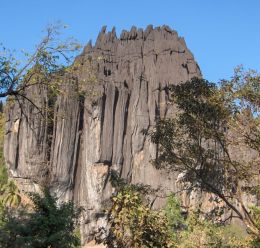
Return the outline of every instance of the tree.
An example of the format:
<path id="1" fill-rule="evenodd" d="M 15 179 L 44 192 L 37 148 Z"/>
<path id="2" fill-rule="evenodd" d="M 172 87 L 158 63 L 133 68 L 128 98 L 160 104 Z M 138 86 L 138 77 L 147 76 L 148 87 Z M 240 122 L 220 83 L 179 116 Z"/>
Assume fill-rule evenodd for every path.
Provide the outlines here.
<path id="1" fill-rule="evenodd" d="M 260 236 L 260 230 L 243 198 L 243 193 L 249 193 L 259 197 L 259 169 L 260 161 L 259 157 L 260 139 L 260 77 L 252 71 L 246 73 L 239 67 L 235 72 L 235 76 L 229 81 L 222 81 L 219 87 L 203 79 L 195 78 L 182 84 L 169 86 L 172 101 L 179 108 L 175 118 L 157 121 L 156 129 L 150 134 L 153 142 L 159 145 L 159 154 L 154 163 L 158 168 L 165 167 L 180 174 L 183 182 L 188 182 L 191 188 L 199 188 L 205 191 L 212 193 L 225 202 L 226 206 L 231 209 L 235 216 L 242 220 L 252 233 L 258 237 Z"/>
<path id="2" fill-rule="evenodd" d="M 18 206 L 20 205 L 21 201 L 21 197 L 20 192 L 17 186 L 14 181 L 10 180 L 2 187 L 3 193 L 3 199 L 2 201 L 5 206 L 13 207 Z"/>
<path id="3" fill-rule="evenodd" d="M 3 47 L 0 50 L 0 98 L 4 98 L 10 96 L 17 100 L 20 98 L 25 99 L 30 102 L 36 107 L 38 106 L 26 95 L 26 89 L 35 85 L 43 85 L 52 89 L 57 88 L 59 77 L 63 74 L 67 67 L 71 63 L 76 51 L 78 51 L 81 47 L 75 40 L 69 39 L 62 42 L 58 40 L 61 28 L 65 28 L 67 27 L 59 23 L 51 25 L 47 28 L 45 37 L 42 40 L 36 47 L 35 51 L 31 54 L 23 51 L 25 62 L 22 63 L 15 57 L 13 52 Z"/>
<path id="4" fill-rule="evenodd" d="M 108 234 L 106 238 L 106 244 L 110 247 L 146 248 L 151 247 L 175 247 L 174 241 L 171 234 L 166 216 L 163 211 L 150 210 L 148 202 L 147 204 L 141 188 L 134 185 L 124 185 L 116 195 L 112 197 L 112 206 L 109 211 L 109 227 Z"/>
<path id="5" fill-rule="evenodd" d="M 49 247 L 66 248 L 80 246 L 80 240 L 74 233 L 82 209 L 75 207 L 72 202 L 63 203 L 57 204 L 57 197 L 51 195 L 48 189 L 44 189 L 43 195 L 36 194 L 31 194 L 31 199 L 34 205 L 33 209 L 29 210 L 24 209 L 14 213 L 14 212 L 6 210 L 2 222 L 4 223 L 0 228 L 0 243 L 1 247 L 17 247 L 45 248 Z"/>

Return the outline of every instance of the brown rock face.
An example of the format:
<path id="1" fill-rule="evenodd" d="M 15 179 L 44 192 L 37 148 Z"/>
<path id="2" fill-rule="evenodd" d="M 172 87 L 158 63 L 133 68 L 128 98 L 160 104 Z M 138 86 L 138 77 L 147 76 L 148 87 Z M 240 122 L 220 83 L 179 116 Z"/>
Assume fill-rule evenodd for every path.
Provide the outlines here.
<path id="1" fill-rule="evenodd" d="M 168 98 L 167 90 L 159 90 L 170 84 L 178 84 L 201 74 L 192 54 L 188 49 L 183 38 L 178 37 L 177 33 L 166 26 L 154 28 L 150 25 L 144 30 L 133 27 L 130 32 L 123 31 L 118 39 L 114 29 L 107 33 L 104 27 L 98 37 L 95 46 L 87 45 L 81 55 L 74 62 L 80 64 L 80 69 L 73 78 L 64 78 L 64 94 L 60 95 L 55 99 L 52 125 L 48 122 L 48 118 L 37 115 L 34 108 L 30 104 L 23 102 L 29 119 L 23 116 L 17 104 L 10 107 L 6 126 L 7 130 L 5 140 L 5 157 L 12 176 L 18 179 L 26 190 L 34 190 L 41 178 L 50 180 L 54 191 L 63 199 L 72 199 L 86 208 L 82 230 L 88 238 L 99 227 L 105 225 L 105 219 L 99 213 L 105 200 L 111 196 L 113 189 L 109 181 L 110 170 L 116 170 L 121 176 L 130 182 L 148 184 L 155 188 L 160 186 L 166 191 L 171 191 L 176 189 L 175 177 L 163 171 L 157 170 L 150 164 L 150 160 L 156 158 L 157 148 L 141 131 L 153 128 L 158 118 L 170 116 L 174 110 L 167 102 Z M 89 64 L 91 60 L 95 65 L 95 70 L 96 83 L 91 86 L 91 94 L 86 93 L 83 97 L 75 94 L 75 87 L 81 87 L 88 90 L 90 81 Z M 36 92 L 40 106 L 48 105 L 48 95 L 45 89 L 34 87 L 29 90 L 28 95 L 31 96 Z M 92 94 L 96 96 L 94 103 Z M 158 200 L 157 205 L 161 204 Z"/>

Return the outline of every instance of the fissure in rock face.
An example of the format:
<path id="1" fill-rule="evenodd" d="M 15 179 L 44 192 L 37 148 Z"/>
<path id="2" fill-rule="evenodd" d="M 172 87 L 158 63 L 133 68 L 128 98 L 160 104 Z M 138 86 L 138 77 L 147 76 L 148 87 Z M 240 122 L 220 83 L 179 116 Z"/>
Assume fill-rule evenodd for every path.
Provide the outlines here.
<path id="1" fill-rule="evenodd" d="M 150 25 L 144 30 L 133 27 L 130 31 L 123 31 L 118 39 L 114 29 L 108 33 L 104 27 L 99 34 L 95 45 L 88 44 L 81 55 L 76 58 L 75 63 L 79 65 L 78 71 L 72 76 L 63 77 L 62 93 L 55 97 L 51 124 L 48 116 L 40 116 L 31 104 L 23 101 L 23 112 L 17 103 L 10 106 L 7 113 L 7 118 L 5 142 L 5 156 L 7 165 L 10 170 L 12 177 L 16 178 L 24 190 L 31 191 L 36 190 L 40 182 L 48 181 L 54 190 L 62 200 L 72 199 L 85 208 L 82 230 L 88 239 L 100 226 L 105 225 L 105 221 L 100 212 L 105 201 L 110 197 L 114 190 L 109 181 L 110 173 L 113 169 L 123 178 L 129 182 L 147 184 L 155 188 L 161 187 L 164 192 L 176 190 L 176 177 L 162 170 L 157 170 L 149 162 L 156 157 L 157 151 L 156 145 L 152 144 L 143 131 L 152 129 L 158 118 L 170 117 L 174 112 L 174 108 L 168 104 L 168 93 L 165 86 L 184 82 L 195 76 L 201 77 L 200 70 L 192 54 L 188 49 L 183 38 L 178 37 L 177 32 L 165 26 L 154 28 Z M 48 92 L 44 87 L 33 86 L 27 91 L 27 96 L 34 99 L 40 107 L 47 107 L 49 100 Z M 79 88 L 86 93 L 79 95 L 77 93 Z M 154 203 L 159 206 L 163 203 L 158 200 Z"/>

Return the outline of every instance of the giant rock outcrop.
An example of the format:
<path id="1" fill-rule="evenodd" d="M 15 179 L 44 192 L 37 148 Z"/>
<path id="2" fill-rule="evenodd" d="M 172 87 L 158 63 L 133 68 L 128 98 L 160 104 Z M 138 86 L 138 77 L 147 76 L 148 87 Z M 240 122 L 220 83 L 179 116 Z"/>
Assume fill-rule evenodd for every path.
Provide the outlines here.
<path id="1" fill-rule="evenodd" d="M 151 165 L 151 160 L 155 158 L 158 151 L 156 145 L 152 144 L 143 131 L 152 129 L 158 119 L 172 116 L 174 112 L 174 107 L 168 103 L 168 93 L 165 86 L 172 84 L 177 84 L 201 75 L 200 70 L 192 54 L 187 47 L 183 38 L 179 37 L 177 32 L 166 26 L 154 28 L 150 25 L 144 30 L 133 27 L 130 31 L 122 31 L 121 36 L 117 37 L 114 29 L 108 33 L 104 27 L 99 34 L 94 47 L 90 42 L 74 62 L 79 68 L 75 73 L 69 76 L 65 76 L 62 85 L 63 93 L 51 100 L 45 86 L 33 86 L 28 90 L 27 95 L 35 100 L 37 105 L 43 108 L 51 107 L 53 111 L 43 116 L 27 101 L 22 102 L 23 106 L 22 111 L 18 103 L 12 104 L 8 107 L 4 151 L 6 162 L 12 177 L 16 179 L 23 189 L 27 191 L 37 191 L 40 183 L 47 182 L 62 200 L 72 200 L 85 208 L 82 230 L 85 239 L 90 238 L 98 228 L 106 224 L 105 219 L 101 211 L 114 190 L 110 182 L 111 170 L 115 171 L 130 183 L 141 183 L 156 188 L 160 187 L 163 193 L 177 190 L 176 181 L 176 176 L 162 170 L 158 170 Z M 158 197 L 155 201 L 155 207 L 163 204 L 162 200 Z M 78 88 L 82 89 L 83 94 L 78 94 Z"/>

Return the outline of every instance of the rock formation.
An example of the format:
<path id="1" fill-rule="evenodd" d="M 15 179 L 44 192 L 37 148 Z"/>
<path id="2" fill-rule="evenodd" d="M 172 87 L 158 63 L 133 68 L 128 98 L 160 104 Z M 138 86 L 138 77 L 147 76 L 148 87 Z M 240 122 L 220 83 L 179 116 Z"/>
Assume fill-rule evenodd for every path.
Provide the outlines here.
<path id="1" fill-rule="evenodd" d="M 65 76 L 62 85 L 62 93 L 50 100 L 46 88 L 34 86 L 28 90 L 27 95 L 36 101 L 37 106 L 44 109 L 51 105 L 54 112 L 43 115 L 38 113 L 36 108 L 26 101 L 22 102 L 23 106 L 22 110 L 17 102 L 8 107 L 5 142 L 5 154 L 6 162 L 11 174 L 21 185 L 23 189 L 28 191 L 37 190 L 39 183 L 47 181 L 51 183 L 53 191 L 63 200 L 72 199 L 85 208 L 84 219 L 82 230 L 87 240 L 100 226 L 105 225 L 105 219 L 100 212 L 105 201 L 110 197 L 114 190 L 109 180 L 111 170 L 117 171 L 120 176 L 129 182 L 147 184 L 155 188 L 161 187 L 164 192 L 176 190 L 176 177 L 164 171 L 155 169 L 150 162 L 157 155 L 157 148 L 142 131 L 153 128 L 158 118 L 170 117 L 174 112 L 174 108 L 168 104 L 168 93 L 165 87 L 169 84 L 177 84 L 185 81 L 195 76 L 201 77 L 200 70 L 192 54 L 188 49 L 183 38 L 178 37 L 178 33 L 167 26 L 154 28 L 150 25 L 144 30 L 133 27 L 130 31 L 123 31 L 118 39 L 114 30 L 108 33 L 104 27 L 99 34 L 95 45 L 88 44 L 81 55 L 76 58 L 75 63 L 79 68 L 73 75 Z M 163 202 L 156 200 L 155 205 L 160 206 Z M 78 94 L 80 88 L 83 94 Z"/>

